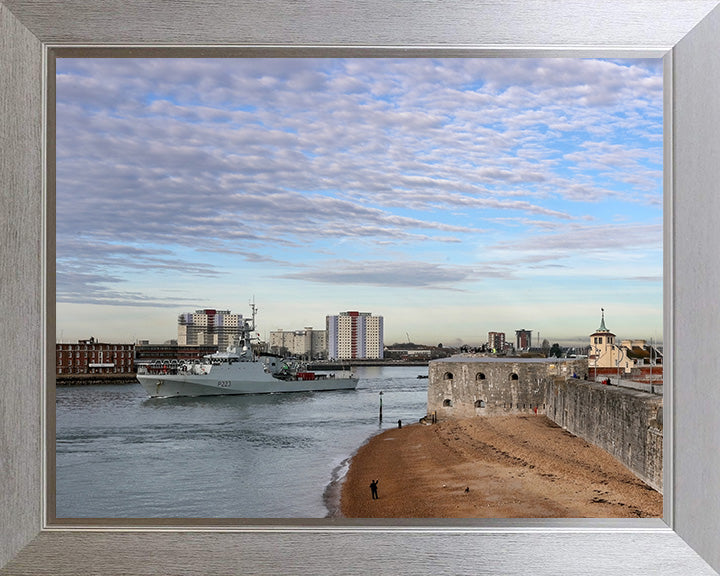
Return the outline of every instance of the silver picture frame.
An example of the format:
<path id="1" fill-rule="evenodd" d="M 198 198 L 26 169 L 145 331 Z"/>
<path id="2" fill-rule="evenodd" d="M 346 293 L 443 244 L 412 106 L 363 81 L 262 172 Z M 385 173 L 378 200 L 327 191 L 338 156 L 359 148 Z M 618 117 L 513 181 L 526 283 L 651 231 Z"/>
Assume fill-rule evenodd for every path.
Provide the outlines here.
<path id="1" fill-rule="evenodd" d="M 720 387 L 714 386 L 720 265 L 715 255 L 720 235 L 714 216 L 720 210 L 718 150 L 720 146 L 720 11 L 717 0 L 570 1 L 564 2 L 515 0 L 397 1 L 308 0 L 301 2 L 242 0 L 175 1 L 108 0 L 49 2 L 0 0 L 0 314 L 0 574 L 367 574 L 445 573 L 450 574 L 715 574 L 720 567 L 720 450 Z M 665 69 L 664 250 L 665 436 L 664 519 L 643 520 L 592 520 L 588 519 L 465 521 L 334 521 L 225 523 L 136 521 L 132 526 L 108 520 L 65 526 L 52 521 L 52 482 L 52 395 L 54 347 L 53 170 L 54 151 L 51 74 L 55 54 L 165 51 L 169 55 L 204 55 L 222 50 L 262 55 L 473 56 L 663 57 Z"/>

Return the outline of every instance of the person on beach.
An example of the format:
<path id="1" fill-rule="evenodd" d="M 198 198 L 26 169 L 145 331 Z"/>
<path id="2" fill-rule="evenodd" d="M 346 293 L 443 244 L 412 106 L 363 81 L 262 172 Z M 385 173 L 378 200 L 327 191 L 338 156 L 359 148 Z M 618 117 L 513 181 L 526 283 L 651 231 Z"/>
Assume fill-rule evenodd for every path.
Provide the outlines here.
<path id="1" fill-rule="evenodd" d="M 372 499 L 377 499 L 379 498 L 378 494 L 377 489 L 378 480 L 373 480 L 370 484 Z"/>

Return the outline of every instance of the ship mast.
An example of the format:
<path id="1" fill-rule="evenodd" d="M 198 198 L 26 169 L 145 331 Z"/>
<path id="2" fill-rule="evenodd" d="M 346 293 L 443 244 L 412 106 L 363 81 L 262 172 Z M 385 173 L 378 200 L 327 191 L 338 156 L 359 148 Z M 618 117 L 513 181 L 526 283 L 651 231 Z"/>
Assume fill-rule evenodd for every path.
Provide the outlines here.
<path id="1" fill-rule="evenodd" d="M 256 325 L 255 321 L 257 310 L 257 308 L 255 304 L 254 297 L 253 298 L 253 299 L 249 304 L 251 308 L 252 320 L 251 331 L 255 331 L 255 327 Z"/>

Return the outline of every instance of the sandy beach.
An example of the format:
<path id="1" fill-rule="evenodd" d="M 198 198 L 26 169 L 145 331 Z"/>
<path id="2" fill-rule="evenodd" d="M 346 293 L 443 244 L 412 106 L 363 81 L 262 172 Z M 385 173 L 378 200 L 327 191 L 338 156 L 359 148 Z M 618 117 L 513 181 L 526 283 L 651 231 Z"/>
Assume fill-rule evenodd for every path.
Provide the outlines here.
<path id="1" fill-rule="evenodd" d="M 606 452 L 563 430 L 543 415 L 505 416 L 439 422 L 433 425 L 415 424 L 385 431 L 361 447 L 353 457 L 341 488 L 339 509 L 334 515 L 350 518 L 574 518 L 583 517 L 616 518 L 662 517 L 662 495 L 645 484 Z M 378 480 L 378 498 L 372 500 L 370 486 L 371 480 Z"/>

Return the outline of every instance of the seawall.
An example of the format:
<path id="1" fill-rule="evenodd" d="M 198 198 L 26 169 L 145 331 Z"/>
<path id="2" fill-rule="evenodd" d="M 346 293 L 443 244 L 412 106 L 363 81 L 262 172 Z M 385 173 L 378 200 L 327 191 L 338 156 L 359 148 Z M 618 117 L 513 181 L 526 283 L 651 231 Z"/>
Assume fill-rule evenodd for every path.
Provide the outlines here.
<path id="1" fill-rule="evenodd" d="M 607 451 L 648 485 L 662 493 L 663 483 L 663 449 L 662 396 L 648 392 L 586 381 L 587 361 L 578 359 L 534 359 L 467 357 L 431 361 L 429 366 L 428 413 L 434 419 L 485 417 L 523 413 L 541 413 L 569 432 Z"/>
<path id="2" fill-rule="evenodd" d="M 645 392 L 573 379 L 557 379 L 551 384 L 546 406 L 546 415 L 557 424 L 571 433 L 602 448 L 616 458 L 646 483 L 662 493 L 663 485 L 663 423 L 662 419 L 663 397 Z"/>
<path id="3" fill-rule="evenodd" d="M 72 374 L 56 375 L 56 386 L 77 386 L 88 385 L 111 384 L 128 384 L 137 383 L 136 375 L 133 373 L 100 373 L 96 374 Z"/>

